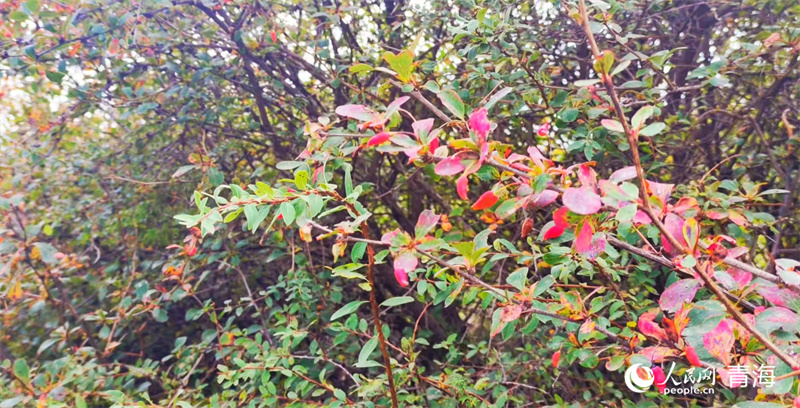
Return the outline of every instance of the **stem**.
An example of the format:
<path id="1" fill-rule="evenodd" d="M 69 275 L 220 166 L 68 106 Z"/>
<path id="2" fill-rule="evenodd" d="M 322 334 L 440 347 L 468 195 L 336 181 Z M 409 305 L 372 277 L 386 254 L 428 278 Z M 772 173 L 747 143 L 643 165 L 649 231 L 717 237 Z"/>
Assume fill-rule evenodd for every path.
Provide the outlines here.
<path id="1" fill-rule="evenodd" d="M 381 352 L 383 356 L 385 368 L 389 385 L 393 408 L 399 408 L 396 390 L 394 384 L 392 368 L 390 358 L 386 345 L 386 340 L 382 331 L 382 323 L 381 325 L 379 306 L 376 297 L 373 271 L 375 262 L 373 244 L 368 242 L 370 241 L 368 225 L 365 222 L 361 224 L 362 233 L 367 243 L 368 264 L 367 267 L 367 278 L 371 287 L 370 294 L 370 302 L 371 306 Z"/>

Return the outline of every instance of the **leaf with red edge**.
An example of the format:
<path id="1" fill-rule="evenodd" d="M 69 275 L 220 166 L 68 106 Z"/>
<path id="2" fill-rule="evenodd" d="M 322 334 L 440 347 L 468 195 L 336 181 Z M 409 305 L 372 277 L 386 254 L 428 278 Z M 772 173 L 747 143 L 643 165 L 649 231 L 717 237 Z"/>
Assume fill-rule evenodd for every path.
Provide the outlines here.
<path id="1" fill-rule="evenodd" d="M 363 105 L 347 104 L 348 105 L 343 105 L 336 108 L 335 112 L 339 115 L 355 119 L 366 122 L 372 121 L 378 118 L 377 114 L 370 109 Z"/>
<path id="2" fill-rule="evenodd" d="M 672 205 L 671 211 L 676 213 L 681 214 L 692 209 L 699 210 L 699 204 L 697 200 L 693 197 L 682 197 L 673 207 Z"/>
<path id="3" fill-rule="evenodd" d="M 728 217 L 728 215 L 727 211 L 721 212 L 713 210 L 709 210 L 702 213 L 708 218 L 714 220 L 720 220 L 724 219 Z"/>
<path id="4" fill-rule="evenodd" d="M 647 190 L 653 195 L 658 198 L 662 205 L 666 203 L 667 199 L 671 193 L 674 188 L 674 184 L 668 184 L 655 182 L 646 180 Z"/>
<path id="5" fill-rule="evenodd" d="M 559 194 L 555 191 L 549 190 L 545 190 L 540 193 L 532 195 L 529 200 L 529 205 L 538 208 L 545 207 L 553 203 L 557 198 Z"/>
<path id="6" fill-rule="evenodd" d="M 456 185 L 456 189 L 458 194 L 460 198 L 464 200 L 468 200 L 468 194 L 467 196 L 468 188 L 468 179 L 466 175 L 462 175 L 457 181 Z"/>
<path id="7" fill-rule="evenodd" d="M 449 176 L 454 175 L 460 173 L 464 171 L 466 167 L 462 163 L 461 159 L 456 157 L 450 157 L 441 161 L 435 166 L 434 171 L 437 175 L 444 176 Z"/>
<path id="8" fill-rule="evenodd" d="M 501 322 L 507 323 L 516 320 L 521 314 L 523 308 L 521 304 L 514 304 L 506 306 L 502 309 L 501 316 Z"/>
<path id="9" fill-rule="evenodd" d="M 418 239 L 422 238 L 426 235 L 433 229 L 440 219 L 440 215 L 435 214 L 432 210 L 424 210 L 420 215 L 418 219 L 417 223 L 415 227 L 415 237 Z"/>
<path id="10" fill-rule="evenodd" d="M 659 300 L 659 306 L 664 310 L 670 312 L 675 312 L 680 309 L 684 302 L 689 302 L 694 299 L 694 297 L 700 285 L 698 281 L 694 279 L 683 279 L 674 283 L 663 292 Z"/>
<path id="11" fill-rule="evenodd" d="M 616 183 L 629 180 L 636 178 L 637 174 L 635 166 L 628 166 L 615 171 L 609 178 L 609 181 Z"/>
<path id="12" fill-rule="evenodd" d="M 731 354 L 730 352 L 734 344 L 735 340 L 732 327 L 733 327 L 731 319 L 723 319 L 717 326 L 716 328 L 710 331 L 703 336 L 703 344 L 710 354 L 715 357 L 724 364 L 729 364 L 731 360 Z"/>
<path id="13" fill-rule="evenodd" d="M 729 219 L 739 226 L 742 227 L 749 225 L 749 221 L 740 213 L 735 211 L 730 210 L 728 214 Z"/>
<path id="14" fill-rule="evenodd" d="M 478 211 L 486 209 L 491 207 L 498 202 L 498 198 L 493 191 L 487 191 L 479 197 L 477 201 L 472 205 L 472 209 Z"/>
<path id="15" fill-rule="evenodd" d="M 605 119 L 601 120 L 601 125 L 605 128 L 611 131 L 620 133 L 624 133 L 624 128 L 621 122 L 611 119 Z"/>
<path id="16" fill-rule="evenodd" d="M 396 229 L 384 234 L 381 238 L 381 241 L 385 243 L 390 244 L 392 241 L 401 231 L 400 229 Z"/>
<path id="17" fill-rule="evenodd" d="M 597 186 L 597 174 L 593 168 L 588 165 L 584 163 L 580 165 L 578 173 L 578 178 L 580 182 L 582 187 L 587 187 L 596 190 Z"/>
<path id="18" fill-rule="evenodd" d="M 415 135 L 418 139 L 423 140 L 428 136 L 434 124 L 434 118 L 429 118 L 427 119 L 419 120 L 412 123 L 412 128 Z"/>
<path id="19" fill-rule="evenodd" d="M 601 197 L 589 188 L 583 187 L 585 188 L 567 188 L 562 195 L 562 200 L 565 206 L 574 213 L 584 215 L 589 215 L 597 213 L 602 207 Z"/>
<path id="20" fill-rule="evenodd" d="M 757 279 L 755 284 L 756 292 L 762 296 L 772 304 L 778 306 L 784 306 L 788 303 L 790 304 L 796 301 L 800 301 L 800 297 L 788 288 L 781 288 L 778 284 L 761 279 Z"/>
<path id="21" fill-rule="evenodd" d="M 387 132 L 380 132 L 374 136 L 369 139 L 367 143 L 367 146 L 372 146 L 379 145 L 385 143 L 389 141 L 391 137 L 391 134 Z"/>
<path id="22" fill-rule="evenodd" d="M 577 252 L 581 254 L 588 252 L 591 246 L 593 231 L 592 227 L 588 221 L 583 223 L 579 233 L 578 233 L 574 242 L 574 247 Z"/>
<path id="23" fill-rule="evenodd" d="M 696 247 L 699 237 L 699 224 L 694 218 L 690 218 L 685 220 L 682 226 L 681 230 L 685 241 L 688 245 L 689 249 L 693 252 Z"/>
<path id="24" fill-rule="evenodd" d="M 676 356 L 677 352 L 673 349 L 669 347 L 661 346 L 653 346 L 647 347 L 641 349 L 639 353 L 647 357 L 651 361 L 655 363 L 659 363 L 670 357 Z"/>
<path id="25" fill-rule="evenodd" d="M 795 332 L 797 328 L 798 320 L 797 314 L 787 308 L 781 307 L 770 307 L 756 316 L 755 321 L 756 328 L 761 332 L 767 335 L 778 329 L 781 329 L 788 332 Z"/>

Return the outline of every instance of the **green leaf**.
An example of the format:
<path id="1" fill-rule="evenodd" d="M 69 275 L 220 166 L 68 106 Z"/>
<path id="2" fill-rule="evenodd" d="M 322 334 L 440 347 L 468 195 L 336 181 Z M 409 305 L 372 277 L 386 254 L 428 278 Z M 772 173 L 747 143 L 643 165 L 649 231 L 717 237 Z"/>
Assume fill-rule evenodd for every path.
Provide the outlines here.
<path id="1" fill-rule="evenodd" d="M 464 119 L 465 113 L 465 106 L 463 102 L 459 96 L 455 91 L 447 89 L 440 92 L 437 95 L 445 107 L 454 115 L 460 119 Z"/>
<path id="2" fill-rule="evenodd" d="M 18 396 L 4 400 L 0 403 L 0 408 L 11 408 L 15 406 L 24 400 L 24 396 Z"/>
<path id="3" fill-rule="evenodd" d="M 574 108 L 569 108 L 564 110 L 560 113 L 559 118 L 563 121 L 568 123 L 576 120 L 578 116 L 579 112 L 579 110 Z"/>
<path id="4" fill-rule="evenodd" d="M 373 69 L 374 68 L 369 65 L 361 63 L 353 65 L 349 68 L 349 72 L 352 73 L 358 73 L 372 71 Z"/>
<path id="5" fill-rule="evenodd" d="M 309 174 L 306 170 L 302 170 L 295 173 L 294 182 L 298 189 L 302 190 L 306 189 L 309 178 Z"/>
<path id="6" fill-rule="evenodd" d="M 28 9 L 29 10 L 34 13 L 38 12 L 40 8 L 41 5 L 40 0 L 28 0 L 25 4 Z"/>
<path id="7" fill-rule="evenodd" d="M 487 110 L 489 110 L 499 101 L 504 97 L 513 91 L 513 88 L 509 87 L 506 87 L 501 90 L 492 96 L 489 100 L 484 106 Z"/>
<path id="8" fill-rule="evenodd" d="M 41 256 L 42 261 L 46 263 L 51 265 L 60 263 L 56 256 L 57 252 L 58 253 L 57 249 L 48 243 L 38 242 L 33 244 L 38 250 Z"/>
<path id="9" fill-rule="evenodd" d="M 506 278 L 506 282 L 521 292 L 525 288 L 526 280 L 529 269 L 527 267 L 523 267 L 517 269 L 513 272 Z"/>
<path id="10" fill-rule="evenodd" d="M 28 19 L 28 15 L 25 13 L 21 11 L 14 11 L 9 14 L 9 18 L 13 21 L 20 22 L 26 21 Z"/>
<path id="11" fill-rule="evenodd" d="M 362 348 L 359 354 L 358 359 L 358 364 L 364 364 L 369 358 L 372 353 L 376 348 L 378 344 L 378 336 L 376 335 L 366 342 Z"/>
<path id="12" fill-rule="evenodd" d="M 294 222 L 296 215 L 296 211 L 294 207 L 291 202 L 287 201 L 281 204 L 279 208 L 279 214 L 282 215 L 284 223 L 288 226 Z"/>
<path id="13" fill-rule="evenodd" d="M 662 122 L 656 122 L 651 124 L 640 130 L 639 135 L 650 137 L 654 136 L 658 134 L 664 130 L 667 126 Z"/>
<path id="14" fill-rule="evenodd" d="M 396 55 L 388 51 L 383 54 L 383 58 L 397 74 L 398 79 L 405 83 L 410 82 L 413 65 L 413 59 L 414 57 L 412 52 L 408 50 L 405 50 Z"/>
<path id="15" fill-rule="evenodd" d="M 641 129 L 644 124 L 652 115 L 654 111 L 653 106 L 647 106 L 643 107 L 638 111 L 634 115 L 631 120 L 631 125 L 633 129 L 637 131 Z"/>
<path id="16" fill-rule="evenodd" d="M 416 300 L 412 297 L 408 296 L 403 296 L 401 297 L 395 297 L 388 299 L 381 304 L 381 306 L 385 307 L 389 307 L 396 306 L 408 303 L 414 302 Z"/>
<path id="17" fill-rule="evenodd" d="M 221 171 L 217 168 L 215 167 L 211 167 L 208 171 L 209 182 L 215 187 L 216 187 L 220 185 L 224 182 L 224 176 Z"/>
<path id="18" fill-rule="evenodd" d="M 64 73 L 58 72 L 46 72 L 46 77 L 50 80 L 60 85 L 65 75 Z"/>
<path id="19" fill-rule="evenodd" d="M 351 259 L 354 263 L 362 259 L 365 253 L 367 247 L 367 243 L 363 242 L 356 242 L 353 246 L 351 253 Z"/>
<path id="20" fill-rule="evenodd" d="M 27 363 L 24 359 L 17 359 L 14 363 L 13 367 L 13 371 L 16 377 L 17 377 L 27 385 L 30 381 L 30 371 L 29 367 Z"/>
<path id="21" fill-rule="evenodd" d="M 334 321 L 342 317 L 350 314 L 356 311 L 362 304 L 367 303 L 367 301 L 354 301 L 347 304 L 338 310 L 331 316 L 330 321 Z"/>
<path id="22" fill-rule="evenodd" d="M 87 404 L 85 400 L 81 395 L 77 395 L 75 398 L 75 408 L 87 408 Z"/>
<path id="23" fill-rule="evenodd" d="M 503 203 L 499 205 L 495 212 L 499 218 L 504 219 L 509 217 L 516 212 L 518 208 L 518 204 L 517 200 L 512 198 L 504 201 Z"/>

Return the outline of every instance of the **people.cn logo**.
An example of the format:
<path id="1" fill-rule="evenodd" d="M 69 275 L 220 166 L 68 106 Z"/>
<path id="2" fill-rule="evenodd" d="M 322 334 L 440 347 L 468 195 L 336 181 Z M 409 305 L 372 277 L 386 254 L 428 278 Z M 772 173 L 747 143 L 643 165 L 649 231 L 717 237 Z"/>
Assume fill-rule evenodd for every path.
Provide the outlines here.
<path id="1" fill-rule="evenodd" d="M 638 393 L 643 393 L 649 389 L 654 382 L 654 375 L 652 370 L 648 367 L 637 364 L 632 364 L 626 371 L 624 375 L 625 385 L 632 391 Z"/>

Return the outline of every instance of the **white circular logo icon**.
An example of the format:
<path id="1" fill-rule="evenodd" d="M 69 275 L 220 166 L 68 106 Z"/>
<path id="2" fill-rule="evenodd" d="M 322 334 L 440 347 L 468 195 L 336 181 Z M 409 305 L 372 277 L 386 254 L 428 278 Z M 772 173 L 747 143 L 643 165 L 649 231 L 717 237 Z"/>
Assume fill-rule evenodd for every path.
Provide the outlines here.
<path id="1" fill-rule="evenodd" d="M 634 364 L 626 370 L 624 375 L 625 385 L 632 391 L 638 393 L 643 393 L 648 390 L 650 386 L 654 383 L 654 375 L 652 370 L 648 367 L 643 366 L 639 364 Z"/>

